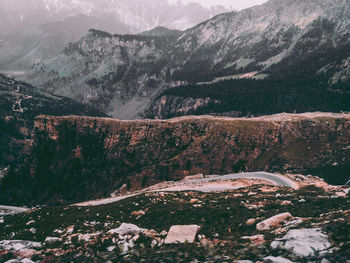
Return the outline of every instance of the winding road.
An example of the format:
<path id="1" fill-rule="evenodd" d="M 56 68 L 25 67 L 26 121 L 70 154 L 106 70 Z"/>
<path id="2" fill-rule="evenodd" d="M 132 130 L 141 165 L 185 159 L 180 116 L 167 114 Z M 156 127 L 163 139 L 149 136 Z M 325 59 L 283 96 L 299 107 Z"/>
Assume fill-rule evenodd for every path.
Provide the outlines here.
<path id="1" fill-rule="evenodd" d="M 264 172 L 252 172 L 248 173 L 230 174 L 226 175 L 209 178 L 200 179 L 192 180 L 195 182 L 205 182 L 222 181 L 240 179 L 258 179 L 265 180 L 278 186 L 291 187 L 289 188 L 297 189 L 298 187 L 296 183 L 286 177 L 280 175 Z"/>
<path id="2" fill-rule="evenodd" d="M 189 191 L 214 192 L 220 191 L 223 192 L 228 190 L 239 189 L 231 185 L 225 186 L 219 184 L 215 184 L 215 182 L 221 182 L 239 179 L 248 179 L 263 180 L 273 184 L 277 186 L 285 187 L 289 187 L 294 189 L 298 189 L 298 185 L 294 182 L 286 177 L 277 174 L 273 174 L 265 172 L 249 172 L 251 173 L 227 174 L 229 175 L 218 176 L 207 178 L 202 179 L 186 180 L 175 182 L 175 185 L 168 187 L 160 188 L 156 190 L 152 190 L 146 189 L 137 193 L 132 194 L 128 195 L 96 200 L 89 201 L 81 203 L 75 204 L 72 206 L 96 206 L 108 204 L 120 201 L 124 199 L 148 192 L 166 192 Z"/>
<path id="3" fill-rule="evenodd" d="M 277 186 L 285 187 L 289 187 L 294 189 L 298 189 L 298 185 L 294 182 L 286 177 L 281 175 L 264 172 L 252 172 L 248 173 L 231 174 L 200 179 L 177 181 L 174 186 L 159 189 L 155 190 L 145 190 L 140 192 L 128 195 L 109 198 L 98 200 L 93 200 L 73 205 L 76 206 L 96 206 L 108 204 L 120 201 L 124 199 L 148 192 L 156 192 L 167 191 L 171 192 L 182 191 L 188 191 L 192 190 L 206 192 L 224 191 L 228 190 L 237 189 L 237 187 L 217 185 L 216 186 L 215 182 L 221 182 L 239 179 L 253 179 L 264 180 Z M 30 209 L 26 208 L 7 206 L 1 206 L 0 204 L 0 209 L 3 209 L 19 213 L 27 212 Z M 200 186 L 195 184 L 204 184 Z M 175 185 L 178 183 L 183 185 Z M 214 183 L 211 185 L 207 183 Z"/>

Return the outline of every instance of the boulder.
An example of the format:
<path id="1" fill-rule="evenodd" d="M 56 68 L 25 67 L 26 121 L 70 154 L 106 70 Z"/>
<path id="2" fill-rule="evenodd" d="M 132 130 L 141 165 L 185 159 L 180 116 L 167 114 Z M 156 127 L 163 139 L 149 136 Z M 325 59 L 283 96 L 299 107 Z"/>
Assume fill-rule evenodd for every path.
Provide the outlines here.
<path id="1" fill-rule="evenodd" d="M 293 263 L 293 262 L 289 260 L 282 257 L 278 257 L 268 256 L 270 257 L 265 257 L 264 259 L 264 263 Z"/>
<path id="2" fill-rule="evenodd" d="M 46 236 L 45 243 L 49 244 L 53 244 L 59 242 L 60 240 L 60 238 L 56 237 L 47 237 Z"/>
<path id="3" fill-rule="evenodd" d="M 293 203 L 291 201 L 287 200 L 284 201 L 280 204 L 283 206 L 291 205 Z"/>
<path id="4" fill-rule="evenodd" d="M 256 229 L 260 231 L 268 231 L 280 225 L 288 219 L 293 218 L 293 216 L 289 213 L 282 213 L 284 214 L 280 214 L 267 219 L 261 222 L 256 225 Z"/>
<path id="5" fill-rule="evenodd" d="M 252 218 L 250 219 L 248 219 L 246 223 L 247 226 L 251 226 L 251 225 L 255 224 L 256 220 L 257 219 Z"/>
<path id="6" fill-rule="evenodd" d="M 140 233 L 142 229 L 137 226 L 132 224 L 122 223 L 118 228 L 108 231 L 109 234 L 127 235 L 136 235 Z"/>
<path id="7" fill-rule="evenodd" d="M 200 229 L 200 226 L 196 225 L 176 225 L 171 227 L 166 238 L 164 242 L 165 244 L 184 243 L 194 243 L 197 235 Z"/>
<path id="8" fill-rule="evenodd" d="M 328 236 L 322 233 L 320 229 L 317 228 L 313 229 L 298 229 L 290 230 L 283 238 L 277 239 L 271 243 L 272 250 L 277 248 L 286 250 L 290 251 L 300 258 L 305 257 L 314 256 L 318 254 L 322 255 L 331 252 L 331 245 L 328 240 Z"/>
<path id="9" fill-rule="evenodd" d="M 265 239 L 264 235 L 256 235 L 252 236 L 243 236 L 242 239 L 249 240 L 253 243 L 256 244 L 256 245 L 265 243 Z"/>
<path id="10" fill-rule="evenodd" d="M 23 258 L 27 258 L 29 259 L 33 257 L 37 252 L 36 250 L 30 249 L 21 249 L 23 250 L 16 251 L 15 254 L 18 257 Z"/>
<path id="11" fill-rule="evenodd" d="M 17 251 L 25 249 L 30 249 L 41 248 L 42 246 L 43 245 L 39 242 L 37 242 L 18 240 L 2 240 L 4 241 L 0 241 L 0 249 L 9 250 L 13 250 Z"/>

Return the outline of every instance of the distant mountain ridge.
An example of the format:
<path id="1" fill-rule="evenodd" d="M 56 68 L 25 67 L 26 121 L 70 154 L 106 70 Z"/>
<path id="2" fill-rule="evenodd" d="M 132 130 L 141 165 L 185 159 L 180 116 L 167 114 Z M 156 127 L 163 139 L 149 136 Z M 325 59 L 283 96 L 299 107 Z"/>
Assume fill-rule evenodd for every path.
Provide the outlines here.
<path id="1" fill-rule="evenodd" d="M 52 57 L 60 53 L 69 42 L 76 42 L 92 28 L 120 34 L 135 34 L 161 26 L 173 29 L 183 30 L 193 26 L 220 13 L 230 11 L 222 7 L 205 8 L 198 4 L 169 4 L 167 0 L 135 0 L 131 1 L 123 0 L 101 0 L 97 1 L 89 0 L 2 0 L 0 4 L 0 70 L 8 70 L 29 69 L 31 65 L 38 61 Z"/>
<path id="2" fill-rule="evenodd" d="M 350 69 L 350 9 L 349 0 L 325 0 L 301 1 L 271 0 L 265 4 L 237 12 L 226 13 L 217 16 L 185 31 L 181 36 L 174 39 L 162 36 L 126 36 L 90 33 L 55 58 L 36 65 L 35 69 L 28 78 L 32 83 L 53 92 L 89 103 L 119 118 L 136 118 L 142 116 L 151 107 L 148 116 L 162 118 L 169 115 L 159 114 L 155 111 L 163 111 L 168 102 L 167 97 L 159 99 L 163 91 L 181 85 L 201 83 L 216 83 L 224 80 L 245 78 L 278 80 L 303 79 L 309 83 L 296 83 L 297 87 L 289 97 L 278 93 L 278 87 L 275 91 L 277 101 L 292 103 L 288 110 L 293 109 L 299 90 L 304 90 L 309 86 L 315 87 L 322 81 L 322 95 L 318 104 L 313 106 L 310 110 L 323 110 L 322 103 L 330 92 L 339 98 L 349 90 L 344 89 L 332 91 L 331 85 L 348 82 Z M 185 93 L 182 98 L 177 95 L 176 102 L 184 107 L 181 111 L 185 114 L 203 106 L 216 104 L 217 99 L 192 97 Z M 330 105 L 328 110 L 339 110 L 335 106 Z M 269 94 L 267 89 L 262 96 L 268 98 Z M 346 105 L 346 95 L 341 105 Z M 240 108 L 229 110 L 241 112 Z M 259 114 L 259 110 L 254 110 L 255 114 Z M 295 107 L 296 111 L 303 110 Z M 281 83 L 286 87 L 287 83 Z M 312 92 L 318 92 L 313 88 Z"/>

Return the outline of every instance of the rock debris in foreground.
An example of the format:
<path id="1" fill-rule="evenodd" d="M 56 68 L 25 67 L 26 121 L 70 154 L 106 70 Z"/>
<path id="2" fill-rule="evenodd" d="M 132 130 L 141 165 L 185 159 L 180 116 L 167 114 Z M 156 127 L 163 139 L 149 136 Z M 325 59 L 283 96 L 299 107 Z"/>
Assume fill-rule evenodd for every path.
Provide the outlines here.
<path id="1" fill-rule="evenodd" d="M 167 236 L 164 242 L 165 244 L 184 243 L 194 243 L 197 235 L 200 229 L 200 226 L 196 225 L 177 225 L 171 227 Z"/>
<path id="2" fill-rule="evenodd" d="M 282 238 L 275 241 L 271 243 L 271 247 L 274 249 L 280 248 L 285 250 L 292 251 L 296 256 L 301 257 L 315 256 L 317 254 L 324 254 L 329 251 L 331 245 L 328 240 L 328 236 L 322 233 L 320 229 L 317 228 L 313 229 L 297 229 L 291 230 Z"/>

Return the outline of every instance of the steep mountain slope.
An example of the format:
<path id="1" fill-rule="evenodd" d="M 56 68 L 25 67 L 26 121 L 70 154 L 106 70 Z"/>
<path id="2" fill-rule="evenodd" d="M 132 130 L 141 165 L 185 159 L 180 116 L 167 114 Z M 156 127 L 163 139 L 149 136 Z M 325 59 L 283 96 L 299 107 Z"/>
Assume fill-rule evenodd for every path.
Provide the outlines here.
<path id="1" fill-rule="evenodd" d="M 173 36 L 160 37 L 154 36 L 114 35 L 95 30 L 90 30 L 88 35 L 77 43 L 71 45 L 59 56 L 47 62 L 35 65 L 35 72 L 31 77 L 31 84 L 43 84 L 42 87 L 51 92 L 76 99 L 85 103 L 89 103 L 115 116 L 121 115 L 127 118 L 135 118 L 138 112 L 142 111 L 147 105 L 154 92 L 165 82 L 167 72 L 161 67 L 168 62 L 162 57 L 173 40 Z M 134 98 L 137 94 L 141 98 Z"/>
<path id="2" fill-rule="evenodd" d="M 33 126 L 33 120 L 35 116 L 42 114 L 49 114 L 57 116 L 64 115 L 70 115 L 105 116 L 102 112 L 76 102 L 70 99 L 61 97 L 42 91 L 27 84 L 13 79 L 0 74 L 0 174 L 2 169 L 10 164 L 17 163 L 29 149 L 31 142 L 30 137 Z"/>
<path id="3" fill-rule="evenodd" d="M 66 51 L 57 57 L 39 64 L 27 80 L 41 87 L 74 98 L 84 98 L 84 103 L 90 103 L 121 118 L 129 118 L 142 115 L 153 94 L 159 94 L 167 88 L 190 83 L 214 84 L 224 80 L 250 77 L 256 79 L 308 79 L 313 86 L 322 82 L 322 89 L 327 90 L 333 83 L 346 82 L 349 78 L 350 36 L 350 6 L 348 0 L 325 0 L 301 1 L 271 0 L 265 4 L 237 12 L 222 14 L 186 31 L 176 40 L 167 41 L 157 38 L 161 45 L 135 53 L 134 43 L 146 47 L 145 42 L 133 37 L 124 37 L 118 36 L 89 34 L 78 42 L 70 52 Z M 182 112 L 190 112 L 195 107 L 208 103 L 207 98 L 186 97 L 176 99 L 177 103 L 190 109 Z M 132 81 L 120 74 L 120 67 L 107 67 L 112 59 L 115 64 L 129 65 L 132 69 Z M 120 52 L 121 46 L 127 50 L 129 64 L 119 58 L 118 54 L 114 54 L 105 50 Z M 151 104 L 162 111 L 162 106 L 168 99 L 162 98 Z M 161 118 L 166 115 L 156 115 L 152 108 L 148 116 Z M 101 91 L 112 88 L 113 87 L 108 97 Z M 319 106 L 315 106 L 310 110 L 324 110 L 319 102 Z M 348 91 L 335 89 L 339 96 Z M 116 96 L 112 93 L 125 94 L 129 96 Z M 298 89 L 308 88 L 303 83 Z M 89 52 L 84 51 L 89 42 Z M 75 65 L 73 70 L 65 65 Z M 217 98 L 209 98 L 213 104 Z M 286 99 L 278 97 L 278 101 Z M 242 111 L 238 108 L 231 110 Z"/>
<path id="4" fill-rule="evenodd" d="M 275 171 L 287 173 L 291 172 L 320 175 L 332 183 L 345 184 L 350 161 L 350 115 L 315 113 L 316 114 L 292 115 L 285 114 L 251 119 L 241 119 L 202 117 L 187 117 L 162 121 L 124 121 L 103 118 L 38 116 L 35 120 L 33 135 L 33 145 L 25 162 L 17 166 L 16 173 L 9 174 L 2 182 L 0 200 L 14 201 L 31 200 L 38 202 L 80 201 L 107 196 L 125 184 L 132 190 L 138 189 L 159 182 L 182 179 L 186 176 L 200 173 L 207 174 L 224 174 L 243 171 Z"/>
<path id="5" fill-rule="evenodd" d="M 0 70 L 8 70 L 29 69 L 31 65 L 39 60 L 50 58 L 59 54 L 69 42 L 78 41 L 91 28 L 122 34 L 127 33 L 139 33 L 160 26 L 183 30 L 195 25 L 204 20 L 226 11 L 224 7 L 205 8 L 197 4 L 181 4 L 171 5 L 165 0 L 136 0 L 130 1 L 124 0 L 120 1 L 108 0 L 99 1 L 87 0 L 3 0 L 0 4 Z"/>

